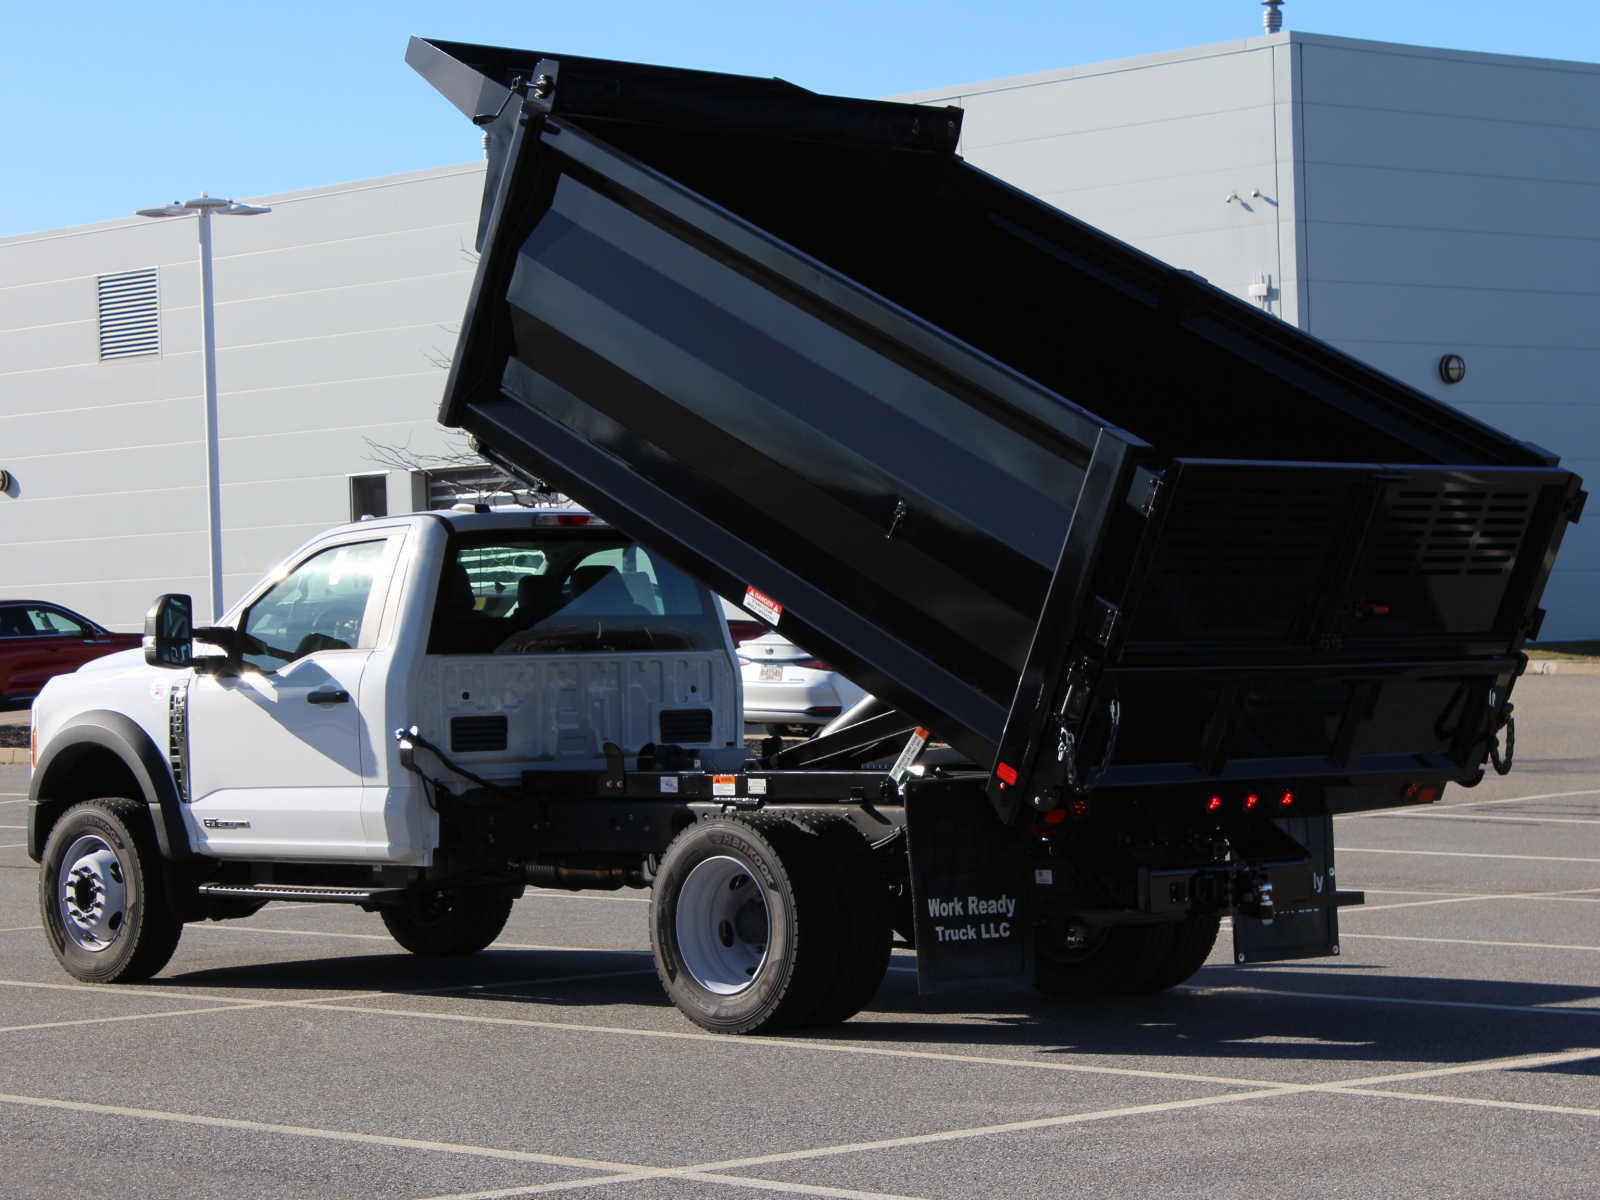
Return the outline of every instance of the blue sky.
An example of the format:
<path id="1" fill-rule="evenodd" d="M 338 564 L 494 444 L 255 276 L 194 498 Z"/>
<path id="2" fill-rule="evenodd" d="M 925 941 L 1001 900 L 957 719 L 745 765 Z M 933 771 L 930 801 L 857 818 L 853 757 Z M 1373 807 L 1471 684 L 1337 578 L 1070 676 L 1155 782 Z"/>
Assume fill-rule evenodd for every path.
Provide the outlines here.
<path id="1" fill-rule="evenodd" d="M 855 0 L 816 0 L 787 4 L 717 0 L 596 0 L 579 6 L 478 0 L 470 4 L 280 0 L 229 0 L 219 5 L 88 1 L 25 6 L 10 5 L 0 57 L 0 98 L 9 114 L 3 140 L 6 186 L 0 189 L 0 237 L 102 220 L 201 192 L 243 198 L 470 160 L 478 154 L 477 132 L 402 61 L 409 34 L 781 77 L 815 91 L 880 96 L 1231 40 L 1261 32 L 1258 0 Z M 1322 34 L 1592 62 L 1600 61 L 1600 6 L 1593 0 L 1540 0 L 1535 4 L 1482 0 L 1285 0 L 1284 27 Z"/>

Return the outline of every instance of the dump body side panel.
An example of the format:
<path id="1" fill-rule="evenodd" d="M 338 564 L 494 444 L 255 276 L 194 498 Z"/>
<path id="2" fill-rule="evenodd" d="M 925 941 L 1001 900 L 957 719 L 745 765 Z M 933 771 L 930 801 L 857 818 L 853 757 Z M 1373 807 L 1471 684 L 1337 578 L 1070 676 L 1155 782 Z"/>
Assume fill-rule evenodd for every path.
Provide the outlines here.
<path id="1" fill-rule="evenodd" d="M 997 773 L 990 798 L 1006 811 L 1046 759 L 1067 763 L 1063 730 L 1075 731 L 1078 775 L 1045 767 L 1051 785 L 1146 785 L 1297 765 L 1332 781 L 1392 754 L 1420 756 L 1441 779 L 1469 777 L 1515 673 L 1561 530 L 1577 509 L 1577 482 L 1552 459 L 967 165 L 952 152 L 959 113 L 812 95 L 789 84 L 437 43 L 412 58 L 465 111 L 481 104 L 492 156 L 479 271 L 441 414 L 508 470 L 554 483 L 736 601 L 745 598 L 790 637 Z M 1143 732 L 1088 762 L 1093 722 L 1122 690 Z M 1429 562 L 1463 544 L 1479 561 L 1435 572 Z"/>

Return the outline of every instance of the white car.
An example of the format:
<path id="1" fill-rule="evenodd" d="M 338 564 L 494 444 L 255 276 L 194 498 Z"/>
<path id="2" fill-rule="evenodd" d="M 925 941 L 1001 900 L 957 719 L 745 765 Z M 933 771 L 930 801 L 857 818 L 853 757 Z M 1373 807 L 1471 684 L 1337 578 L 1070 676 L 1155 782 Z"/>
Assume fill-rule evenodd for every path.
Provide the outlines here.
<path id="1" fill-rule="evenodd" d="M 747 724 L 765 725 L 770 733 L 808 732 L 828 722 L 866 695 L 865 691 L 848 680 L 824 662 L 774 631 L 740 641 L 737 628 L 734 633 L 744 692 L 744 719 Z"/>

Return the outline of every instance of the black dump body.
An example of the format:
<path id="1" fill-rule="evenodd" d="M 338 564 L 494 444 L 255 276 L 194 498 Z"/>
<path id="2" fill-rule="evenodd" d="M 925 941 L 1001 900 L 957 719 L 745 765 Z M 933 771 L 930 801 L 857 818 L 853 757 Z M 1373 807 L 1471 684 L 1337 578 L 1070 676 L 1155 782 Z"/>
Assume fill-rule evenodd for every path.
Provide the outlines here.
<path id="1" fill-rule="evenodd" d="M 414 39 L 408 60 L 487 132 L 490 155 L 478 275 L 441 414 L 508 470 L 553 483 L 736 600 L 752 588 L 781 607 L 778 629 L 996 772 L 991 793 L 1003 812 L 1044 789 L 1201 788 L 1270 778 L 1322 789 L 1330 808 L 1397 801 L 1403 789 L 1476 777 L 1515 675 L 1563 529 L 1579 508 L 1578 481 L 1554 460 L 973 168 L 956 155 L 960 110 L 824 97 L 782 82 Z"/>

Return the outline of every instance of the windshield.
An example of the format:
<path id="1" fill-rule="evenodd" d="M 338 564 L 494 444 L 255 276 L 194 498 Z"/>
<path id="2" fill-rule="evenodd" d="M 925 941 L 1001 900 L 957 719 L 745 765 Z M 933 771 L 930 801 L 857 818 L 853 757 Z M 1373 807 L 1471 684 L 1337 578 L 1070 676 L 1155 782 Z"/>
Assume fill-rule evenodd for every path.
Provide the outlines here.
<path id="1" fill-rule="evenodd" d="M 441 580 L 428 650 L 436 654 L 512 654 L 566 652 L 703 650 L 721 648 L 721 624 L 705 590 L 684 574 L 612 529 L 593 526 L 502 531 L 458 537 Z"/>

